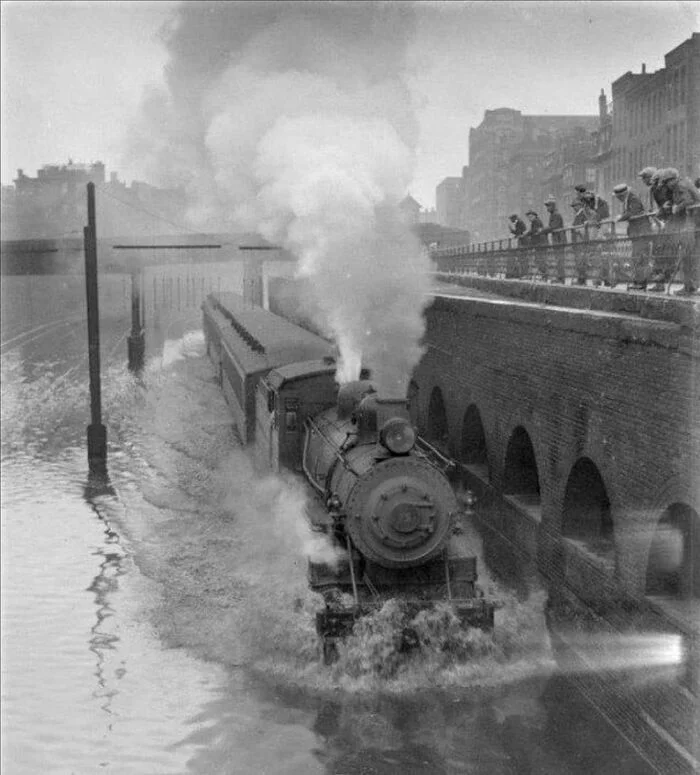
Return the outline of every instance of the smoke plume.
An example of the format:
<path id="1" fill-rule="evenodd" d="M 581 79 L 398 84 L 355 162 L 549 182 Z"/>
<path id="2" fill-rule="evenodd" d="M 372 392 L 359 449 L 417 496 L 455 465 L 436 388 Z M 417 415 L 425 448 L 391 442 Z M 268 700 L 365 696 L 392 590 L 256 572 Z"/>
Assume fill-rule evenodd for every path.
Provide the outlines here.
<path id="1" fill-rule="evenodd" d="M 200 230 L 256 230 L 270 240 L 294 251 L 300 257 L 299 274 L 311 281 L 320 308 L 341 353 L 339 381 L 358 378 L 360 363 L 370 368 L 383 391 L 403 395 L 411 369 L 419 359 L 430 264 L 406 224 L 399 207 L 412 177 L 418 129 L 405 79 L 406 46 L 413 29 L 412 8 L 406 3 L 229 2 L 182 4 L 164 35 L 170 58 L 166 73 L 167 90 L 152 90 L 144 100 L 141 124 L 135 129 L 133 147 L 152 176 L 164 185 L 186 185 L 191 197 L 190 221 Z"/>

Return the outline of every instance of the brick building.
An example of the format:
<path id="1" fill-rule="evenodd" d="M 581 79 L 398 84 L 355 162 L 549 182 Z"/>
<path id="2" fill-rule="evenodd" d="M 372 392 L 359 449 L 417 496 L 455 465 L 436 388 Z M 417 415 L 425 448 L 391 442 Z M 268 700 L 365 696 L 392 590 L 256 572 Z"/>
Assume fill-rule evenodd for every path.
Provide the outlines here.
<path id="1" fill-rule="evenodd" d="M 507 108 L 486 111 L 482 122 L 478 127 L 470 129 L 470 152 L 469 179 L 465 196 L 465 226 L 469 227 L 475 242 L 507 236 L 507 216 L 512 212 L 523 212 L 528 209 L 543 210 L 541 181 L 547 170 L 547 161 L 562 136 L 572 132 L 586 135 L 597 127 L 598 116 L 572 116 L 524 115 L 519 111 Z"/>
<path id="2" fill-rule="evenodd" d="M 27 176 L 20 168 L 12 186 L 2 186 L 2 239 L 9 240 L 73 237 L 81 238 L 87 217 L 86 186 L 89 181 L 95 184 L 99 236 L 146 235 L 176 233 L 181 231 L 176 224 L 184 222 L 187 202 L 184 191 L 158 188 L 136 180 L 128 187 L 113 171 L 107 182 L 104 163 L 83 164 L 70 161 L 64 165 L 45 165 L 37 171 L 36 177 Z"/>
<path id="3" fill-rule="evenodd" d="M 611 84 L 614 108 L 612 147 L 612 170 L 614 179 L 618 182 L 624 181 L 634 185 L 638 171 L 645 166 L 675 167 L 684 175 L 694 178 L 700 175 L 700 32 L 694 34 L 665 56 L 665 67 L 653 73 L 646 72 L 646 66 L 642 65 L 641 73 L 627 72 Z"/>
<path id="4" fill-rule="evenodd" d="M 446 177 L 436 186 L 436 199 L 437 223 L 443 226 L 451 228 L 460 228 L 462 223 L 464 204 L 464 190 L 462 177 Z"/>

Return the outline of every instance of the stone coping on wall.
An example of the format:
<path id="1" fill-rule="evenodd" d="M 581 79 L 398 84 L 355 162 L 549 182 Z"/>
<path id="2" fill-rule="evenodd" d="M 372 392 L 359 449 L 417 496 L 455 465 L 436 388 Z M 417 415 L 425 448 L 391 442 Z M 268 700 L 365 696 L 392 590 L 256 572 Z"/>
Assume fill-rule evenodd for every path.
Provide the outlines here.
<path id="1" fill-rule="evenodd" d="M 588 286 L 573 286 L 536 282 L 440 272 L 435 272 L 434 277 L 440 284 L 451 284 L 521 301 L 569 308 L 639 316 L 646 319 L 672 322 L 696 332 L 700 331 L 700 296 L 677 297 L 664 294 L 652 295 L 647 293 Z"/>
<path id="2" fill-rule="evenodd" d="M 636 344 L 659 347 L 695 357 L 700 356 L 700 339 L 697 335 L 697 326 L 693 329 L 668 320 L 643 318 L 627 313 L 616 313 L 568 306 L 526 302 L 513 298 L 504 298 L 492 293 L 487 295 L 464 288 L 455 288 L 456 293 L 446 286 L 443 292 L 434 289 L 431 309 L 437 312 L 442 311 L 476 317 L 482 317 L 550 330 L 561 330 L 609 340 L 615 340 L 621 344 Z M 439 345 L 428 342 L 428 348 L 440 349 Z"/>

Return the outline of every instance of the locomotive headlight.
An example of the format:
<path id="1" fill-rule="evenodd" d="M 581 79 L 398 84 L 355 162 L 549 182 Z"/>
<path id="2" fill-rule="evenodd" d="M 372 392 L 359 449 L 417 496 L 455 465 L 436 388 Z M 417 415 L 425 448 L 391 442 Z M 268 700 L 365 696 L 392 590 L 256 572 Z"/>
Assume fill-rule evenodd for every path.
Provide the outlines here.
<path id="1" fill-rule="evenodd" d="M 388 450 L 394 454 L 406 454 L 413 448 L 416 439 L 414 430 L 409 422 L 403 418 L 392 418 L 385 423 L 381 429 L 380 434 L 380 441 Z"/>

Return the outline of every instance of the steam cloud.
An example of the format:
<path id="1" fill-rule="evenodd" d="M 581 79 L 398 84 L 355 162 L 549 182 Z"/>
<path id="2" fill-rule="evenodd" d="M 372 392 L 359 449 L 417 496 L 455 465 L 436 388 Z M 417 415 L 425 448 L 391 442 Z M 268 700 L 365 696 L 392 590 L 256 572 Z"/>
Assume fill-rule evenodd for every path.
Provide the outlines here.
<path id="1" fill-rule="evenodd" d="M 145 98 L 141 125 L 135 129 L 133 148 L 152 176 L 164 185 L 185 184 L 192 197 L 191 222 L 203 230 L 253 229 L 300 256 L 299 274 L 310 280 L 324 318 L 340 349 L 339 382 L 359 377 L 360 362 L 371 368 L 380 388 L 394 395 L 404 395 L 411 369 L 419 360 L 430 263 L 402 218 L 398 205 L 405 195 L 412 176 L 417 128 L 404 75 L 407 42 L 412 30 L 411 7 L 402 3 L 333 3 L 230 2 L 182 4 L 165 36 L 171 58 L 166 73 L 167 91 L 152 90 Z"/>

